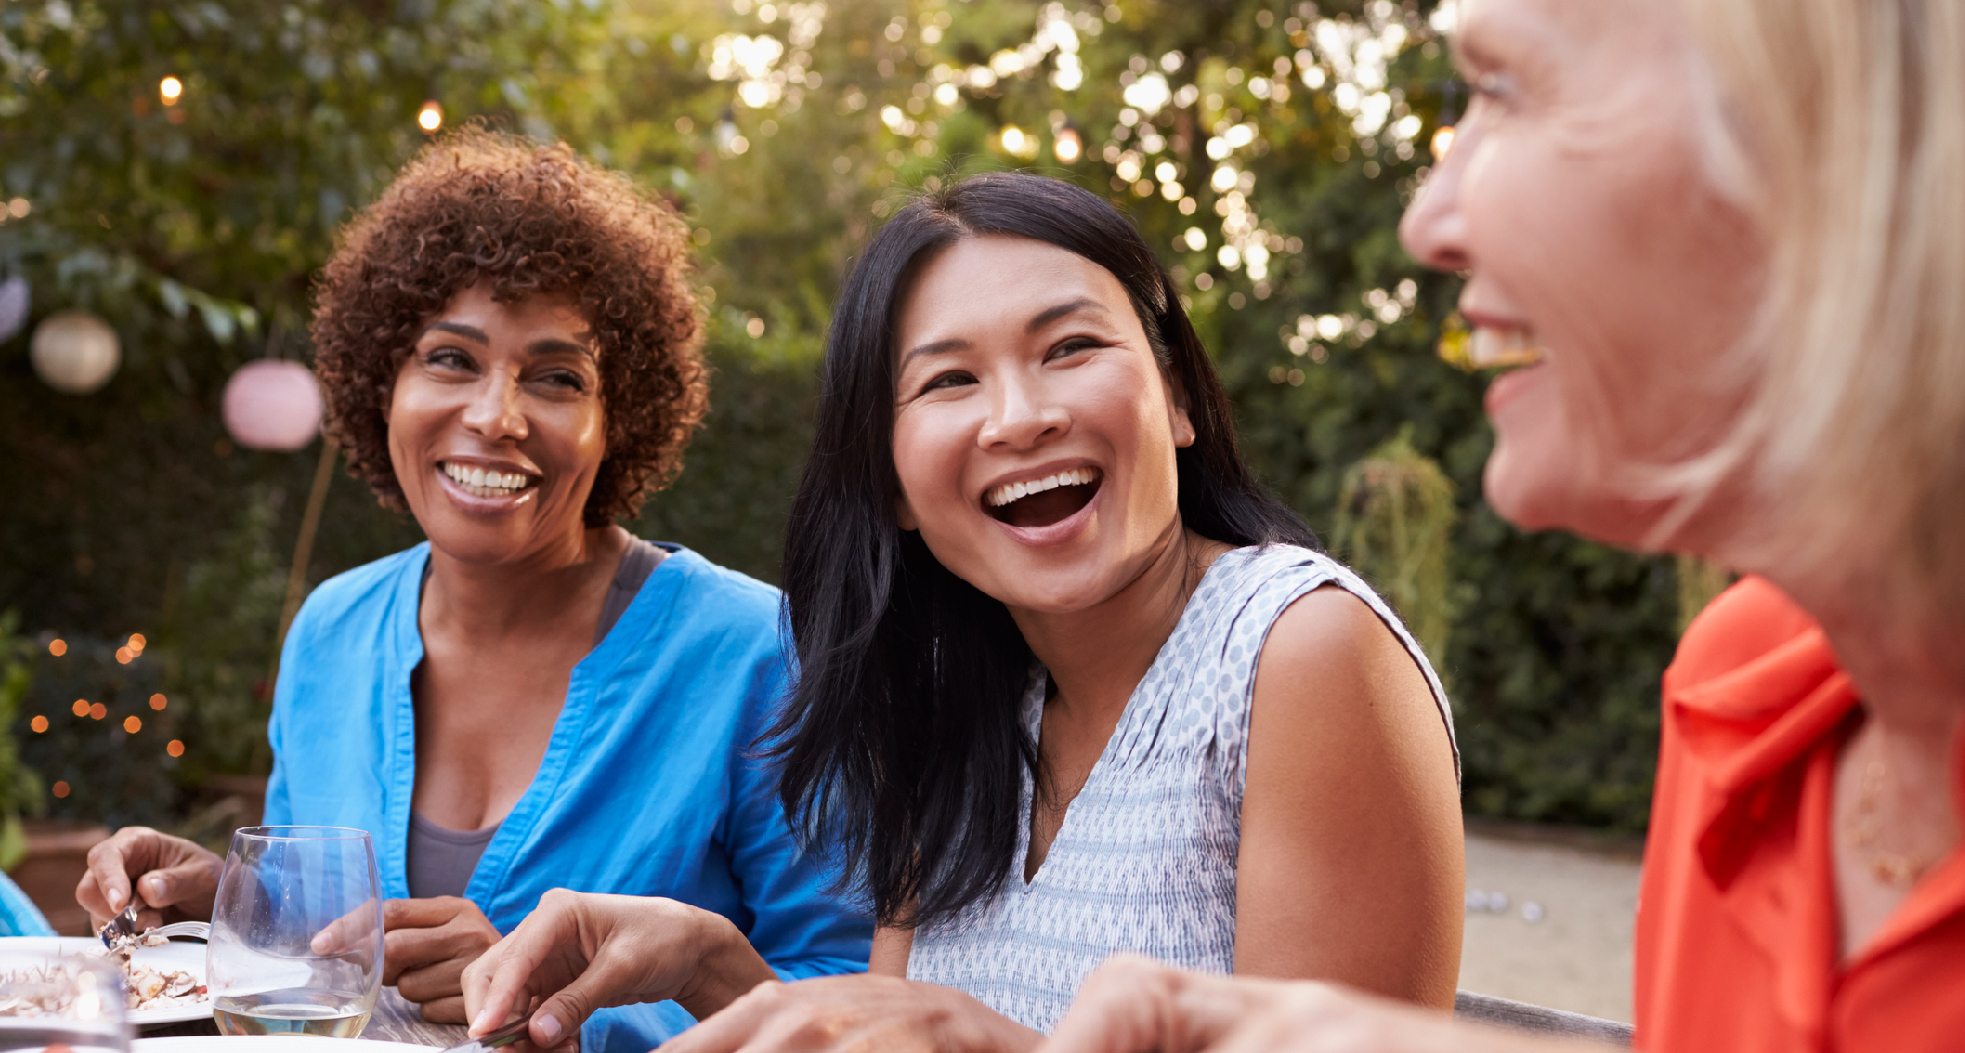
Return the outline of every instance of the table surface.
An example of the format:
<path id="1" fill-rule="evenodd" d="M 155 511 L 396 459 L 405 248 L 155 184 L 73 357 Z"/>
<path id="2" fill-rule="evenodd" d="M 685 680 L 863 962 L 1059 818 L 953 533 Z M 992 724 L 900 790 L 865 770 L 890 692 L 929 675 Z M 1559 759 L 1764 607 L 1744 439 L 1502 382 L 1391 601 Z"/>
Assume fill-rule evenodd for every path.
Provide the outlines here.
<path id="1" fill-rule="evenodd" d="M 449 1049 L 466 1041 L 466 1028 L 462 1025 L 433 1024 L 423 1021 L 419 1007 L 401 997 L 394 987 L 384 987 L 380 991 L 374 1011 L 360 1038 L 387 1041 Z M 211 1019 L 145 1029 L 141 1037 L 184 1035 L 215 1035 L 219 1032 Z"/>

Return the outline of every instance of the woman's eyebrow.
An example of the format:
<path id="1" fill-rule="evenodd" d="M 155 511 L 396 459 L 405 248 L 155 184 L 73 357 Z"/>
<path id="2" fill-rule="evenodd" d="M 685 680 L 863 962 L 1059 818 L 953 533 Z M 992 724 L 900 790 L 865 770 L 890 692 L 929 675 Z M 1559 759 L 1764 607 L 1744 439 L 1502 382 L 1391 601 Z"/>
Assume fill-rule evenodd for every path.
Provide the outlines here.
<path id="1" fill-rule="evenodd" d="M 590 359 L 596 358 L 593 349 L 585 344 L 567 340 L 547 338 L 535 341 L 527 346 L 528 354 L 535 356 L 560 353 L 571 353 L 581 355 Z"/>
<path id="2" fill-rule="evenodd" d="M 1101 303 L 1089 297 L 1080 297 L 1048 308 L 1032 317 L 1026 326 L 1026 333 L 1034 333 L 1059 319 L 1082 310 L 1095 310 L 1109 315 L 1110 311 Z"/>
<path id="3" fill-rule="evenodd" d="M 489 344 L 489 339 L 485 331 L 463 324 L 444 321 L 437 321 L 427 327 L 425 333 L 436 331 L 446 332 L 461 336 L 481 344 Z"/>
<path id="4" fill-rule="evenodd" d="M 901 359 L 899 368 L 904 370 L 908 363 L 918 355 L 930 355 L 965 349 L 971 346 L 968 341 L 957 339 L 946 339 L 917 345 L 905 352 Z"/>

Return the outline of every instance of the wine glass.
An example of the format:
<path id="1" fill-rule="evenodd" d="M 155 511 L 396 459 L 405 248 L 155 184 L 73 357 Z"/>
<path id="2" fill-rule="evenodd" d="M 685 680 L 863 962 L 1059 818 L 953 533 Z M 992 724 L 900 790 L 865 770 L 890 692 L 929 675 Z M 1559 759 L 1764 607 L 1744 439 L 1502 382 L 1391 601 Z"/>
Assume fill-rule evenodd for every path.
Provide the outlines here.
<path id="1" fill-rule="evenodd" d="M 53 956 L 43 951 L 0 949 L 0 1051 L 31 1050 L 66 1047 L 80 1053 L 127 1053 L 130 1036 L 125 1018 L 125 996 L 121 975 L 113 963 L 100 957 L 75 955 Z"/>
<path id="2" fill-rule="evenodd" d="M 383 970 L 383 935 L 379 879 L 369 833 L 351 828 L 286 826 L 243 828 L 234 834 L 219 883 L 207 952 L 207 980 L 219 1032 L 230 1035 L 302 1034 L 349 1038 L 360 1035 L 375 1005 Z"/>

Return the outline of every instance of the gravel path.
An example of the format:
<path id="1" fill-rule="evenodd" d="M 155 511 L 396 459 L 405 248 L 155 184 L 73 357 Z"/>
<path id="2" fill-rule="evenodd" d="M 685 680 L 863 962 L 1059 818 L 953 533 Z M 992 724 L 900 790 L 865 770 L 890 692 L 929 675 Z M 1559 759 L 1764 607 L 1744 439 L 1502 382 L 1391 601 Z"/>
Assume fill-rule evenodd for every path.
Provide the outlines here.
<path id="1" fill-rule="evenodd" d="M 1608 843 L 1586 835 L 1470 824 L 1466 841 L 1468 912 L 1459 983 L 1463 989 L 1626 1022 L 1631 1020 L 1632 936 L 1639 881 L 1639 866 L 1635 843 Z"/>

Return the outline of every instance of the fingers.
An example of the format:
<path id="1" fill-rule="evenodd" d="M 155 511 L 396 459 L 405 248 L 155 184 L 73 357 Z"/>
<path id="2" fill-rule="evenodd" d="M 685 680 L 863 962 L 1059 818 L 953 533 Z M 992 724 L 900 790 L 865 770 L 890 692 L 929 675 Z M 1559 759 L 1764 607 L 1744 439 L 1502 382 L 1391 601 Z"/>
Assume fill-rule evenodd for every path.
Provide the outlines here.
<path id="1" fill-rule="evenodd" d="M 391 899 L 383 904 L 383 923 L 386 932 L 402 928 L 433 928 L 446 924 L 461 914 L 477 913 L 482 916 L 475 904 L 461 897 L 446 896 L 429 898 Z"/>
<path id="2" fill-rule="evenodd" d="M 188 916 L 208 916 L 220 866 L 218 858 L 195 843 L 142 827 L 128 827 L 93 847 L 88 854 L 87 871 L 77 887 L 77 900 L 95 919 L 106 920 L 122 910 L 134 895 L 149 908 L 173 907 Z M 154 925 L 163 919 L 155 914 L 147 922 Z M 133 889 L 131 879 L 141 875 Z"/>
<path id="3" fill-rule="evenodd" d="M 152 870 L 138 879 L 135 892 L 143 901 L 153 908 L 161 908 L 191 901 L 209 900 L 216 895 L 216 877 L 207 861 L 193 861 L 174 866 Z"/>
<path id="4" fill-rule="evenodd" d="M 333 956 L 357 952 L 371 951 L 378 916 L 371 900 L 329 923 L 310 939 L 310 950 L 317 955 Z"/>
<path id="5" fill-rule="evenodd" d="M 458 1019 L 450 1022 L 463 1023 L 461 1002 L 463 993 L 462 978 L 469 961 L 464 959 L 447 958 L 424 967 L 401 972 L 395 980 L 385 978 L 384 983 L 394 985 L 405 999 L 424 1005 L 426 1014 L 430 1003 L 447 998 L 459 999 Z"/>
<path id="6" fill-rule="evenodd" d="M 1241 987 L 1220 978 L 1187 973 L 1144 958 L 1117 956 L 1095 971 L 1081 987 L 1078 997 L 1042 1049 L 1046 1053 L 1196 1053 L 1211 1046 L 1237 1024 L 1249 1010 L 1251 997 L 1261 992 L 1249 981 L 1240 981 Z"/>
<path id="7" fill-rule="evenodd" d="M 782 1011 L 786 985 L 778 982 L 768 982 L 757 987 L 722 1010 L 664 1044 L 663 1053 L 734 1053 L 747 1045 L 764 1023 Z"/>
<path id="8" fill-rule="evenodd" d="M 464 999 L 459 995 L 427 1001 L 421 1004 L 422 1018 L 427 1022 L 437 1024 L 463 1024 L 466 1020 Z"/>

